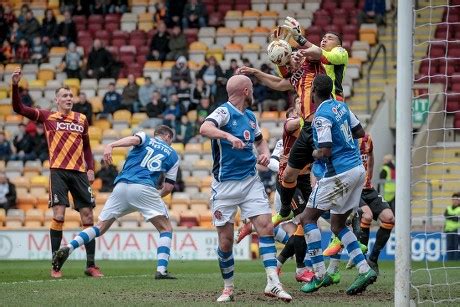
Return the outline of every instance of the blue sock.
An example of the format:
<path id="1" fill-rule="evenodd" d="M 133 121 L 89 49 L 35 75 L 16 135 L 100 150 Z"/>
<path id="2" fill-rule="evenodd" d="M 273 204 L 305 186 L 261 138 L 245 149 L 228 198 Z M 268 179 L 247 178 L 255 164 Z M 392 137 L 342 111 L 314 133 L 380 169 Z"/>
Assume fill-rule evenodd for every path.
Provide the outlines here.
<path id="1" fill-rule="evenodd" d="M 167 271 L 168 263 L 169 265 L 170 250 L 172 238 L 172 232 L 169 232 L 165 231 L 160 233 L 160 237 L 157 250 L 157 260 L 158 258 L 157 267 L 157 271 L 163 274 Z"/>
<path id="2" fill-rule="evenodd" d="M 281 243 L 286 245 L 289 239 L 289 235 L 288 234 L 282 227 L 278 226 L 274 228 L 274 236 L 276 241 Z"/>
<path id="3" fill-rule="evenodd" d="M 338 236 L 341 241 L 343 245 L 347 250 L 348 254 L 350 258 L 357 267 L 359 271 L 359 273 L 363 273 L 367 272 L 370 268 L 360 248 L 360 246 L 355 235 L 345 226 L 340 232 Z"/>
<path id="4" fill-rule="evenodd" d="M 226 252 L 224 252 L 217 248 L 217 252 L 219 265 L 224 283 L 225 288 L 233 287 L 234 265 L 234 260 L 232 251 Z"/>
<path id="5" fill-rule="evenodd" d="M 318 278 L 322 278 L 326 271 L 321 243 L 321 233 L 316 224 L 306 224 L 304 227 L 305 238 L 307 243 L 307 251 L 309 254 L 312 264 L 313 269 L 315 273 Z"/>
<path id="6" fill-rule="evenodd" d="M 276 253 L 275 243 L 274 240 L 274 236 L 263 236 L 259 238 L 259 251 L 261 258 L 262 258 L 265 269 L 273 269 L 275 270 L 277 266 Z"/>
<path id="7" fill-rule="evenodd" d="M 82 231 L 71 241 L 67 245 L 70 249 L 70 253 L 71 253 L 76 249 L 81 246 L 88 243 L 89 242 L 100 235 L 100 231 L 98 227 L 94 226 L 86 228 Z"/>

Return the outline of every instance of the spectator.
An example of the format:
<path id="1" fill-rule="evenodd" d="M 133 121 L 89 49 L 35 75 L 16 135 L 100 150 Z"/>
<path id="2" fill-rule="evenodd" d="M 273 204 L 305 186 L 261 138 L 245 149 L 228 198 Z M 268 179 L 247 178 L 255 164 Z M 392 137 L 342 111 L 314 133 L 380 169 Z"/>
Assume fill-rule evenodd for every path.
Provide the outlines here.
<path id="1" fill-rule="evenodd" d="M 57 33 L 57 22 L 53 12 L 50 8 L 45 11 L 45 16 L 43 19 L 41 29 L 41 35 L 43 43 L 47 45 L 48 47 L 56 45 L 57 43 L 56 37 Z"/>
<path id="2" fill-rule="evenodd" d="M 26 39 L 25 38 L 21 38 L 23 39 L 20 39 L 19 44 L 16 48 L 15 53 L 15 61 L 18 63 L 25 64 L 23 63 L 28 63 L 30 59 L 30 51 L 29 46 Z"/>
<path id="3" fill-rule="evenodd" d="M 0 132 L 0 160 L 4 161 L 8 161 L 11 156 L 13 153 L 13 147 L 11 143 L 6 137 L 5 132 L 1 131 Z"/>
<path id="4" fill-rule="evenodd" d="M 128 77 L 128 84 L 123 88 L 122 97 L 122 108 L 125 109 L 129 110 L 131 113 L 135 113 L 139 111 L 139 96 L 138 98 L 139 87 L 136 82 L 135 78 L 133 74 L 129 74 Z"/>
<path id="5" fill-rule="evenodd" d="M 253 68 L 251 67 L 255 67 L 253 65 L 248 58 L 243 58 L 242 60 L 243 66 L 249 67 Z"/>
<path id="6" fill-rule="evenodd" d="M 63 12 L 68 11 L 72 13 L 76 8 L 78 6 L 78 2 L 79 2 L 83 0 L 78 1 L 72 0 L 60 0 L 60 11 Z M 94 2 L 94 0 L 90 0 L 92 1 L 82 1 L 84 2 Z"/>
<path id="7" fill-rule="evenodd" d="M 13 142 L 15 149 L 16 153 L 11 156 L 11 160 L 21 160 L 25 161 L 30 160 L 34 160 L 35 156 L 33 151 L 34 143 L 32 137 L 26 133 L 26 126 L 22 122 L 19 126 L 19 130 L 18 134 L 14 137 Z"/>
<path id="8" fill-rule="evenodd" d="M 174 128 L 177 120 L 185 113 L 180 104 L 179 101 L 177 94 L 173 94 L 170 98 L 170 100 L 166 109 L 163 113 L 162 115 L 163 119 L 163 124 Z"/>
<path id="9" fill-rule="evenodd" d="M 0 172 L 0 208 L 4 208 L 6 212 L 7 210 L 16 207 L 16 190 L 15 185 L 10 182 L 7 177 L 4 171 Z"/>
<path id="10" fill-rule="evenodd" d="M 110 84 L 109 82 L 108 90 L 105 94 L 103 100 L 103 109 L 102 114 L 106 115 L 110 114 L 114 114 L 113 113 L 121 108 L 122 96 L 117 92 L 116 91 L 115 87 L 115 83 L 111 82 Z"/>
<path id="11" fill-rule="evenodd" d="M 15 22 L 12 27 L 9 34 L 9 41 L 11 44 L 13 46 L 19 43 L 19 41 L 22 36 L 22 35 L 19 29 L 19 24 L 16 22 Z"/>
<path id="12" fill-rule="evenodd" d="M 211 90 L 211 100 L 214 106 L 218 106 L 224 103 L 228 100 L 227 90 L 226 89 L 226 85 L 227 79 L 223 78 L 218 78 L 215 84 L 215 91 Z"/>
<path id="13" fill-rule="evenodd" d="M 191 81 L 191 77 L 190 70 L 188 67 L 186 58 L 184 56 L 180 56 L 176 61 L 175 65 L 172 67 L 171 72 L 171 79 L 175 86 L 179 85 L 180 80 L 185 80 L 190 83 Z"/>
<path id="14" fill-rule="evenodd" d="M 21 7 L 20 11 L 20 15 L 18 16 L 17 21 L 20 24 L 22 24 L 26 22 L 26 16 L 29 11 L 30 11 L 30 7 L 26 4 L 23 4 Z M 14 12 L 13 13 L 14 15 Z"/>
<path id="15" fill-rule="evenodd" d="M 87 100 L 87 96 L 84 92 L 80 92 L 78 100 L 73 104 L 72 111 L 84 114 L 86 117 L 89 125 L 92 125 L 93 119 L 93 109 L 91 103 Z"/>
<path id="16" fill-rule="evenodd" d="M 460 218 L 460 193 L 457 192 L 452 195 L 452 205 L 447 207 L 444 213 L 445 219 L 444 232 L 446 235 L 446 260 L 451 260 L 456 261 L 460 260 L 460 254 L 459 247 L 460 239 L 459 241 Z"/>
<path id="17" fill-rule="evenodd" d="M 36 130 L 35 134 L 33 138 L 35 159 L 39 158 L 42 163 L 47 160 L 49 159 L 48 147 L 46 138 L 43 124 L 39 122 L 36 126 Z"/>
<path id="18" fill-rule="evenodd" d="M 378 26 L 386 24 L 385 20 L 386 8 L 386 0 L 366 0 L 363 11 L 359 12 L 358 17 L 358 23 L 359 27 L 362 23 L 374 23 Z"/>
<path id="19" fill-rule="evenodd" d="M 164 61 L 169 50 L 168 43 L 169 45 L 169 35 L 166 30 L 167 30 L 166 26 L 164 22 L 160 22 L 158 25 L 158 31 L 152 38 L 150 46 L 150 52 L 147 58 L 150 61 Z"/>
<path id="20" fill-rule="evenodd" d="M 187 56 L 188 51 L 187 49 L 188 45 L 186 37 L 181 30 L 179 26 L 175 26 L 172 30 L 172 34 L 170 37 L 168 47 L 170 51 L 165 58 L 169 61 L 173 61 L 177 60 L 180 56 Z"/>
<path id="21" fill-rule="evenodd" d="M 81 79 L 81 71 L 82 59 L 82 55 L 77 51 L 75 43 L 71 42 L 72 43 L 69 43 L 68 49 L 64 56 L 62 60 L 61 66 L 64 71 L 66 72 L 67 76 L 67 78 L 76 78 Z"/>
<path id="22" fill-rule="evenodd" d="M 128 1 L 126 0 L 111 0 L 110 3 L 108 11 L 110 14 L 114 14 L 114 13 L 118 14 L 122 14 L 127 12 L 128 6 Z"/>
<path id="23" fill-rule="evenodd" d="M 167 1 L 167 24 L 168 28 L 171 28 L 175 26 L 181 26 L 181 19 L 183 15 L 184 8 L 186 4 L 187 0 L 176 0 L 172 1 Z"/>
<path id="24" fill-rule="evenodd" d="M 10 32 L 10 27 L 7 22 L 4 16 L 4 12 L 2 7 L 0 5 L 0 45 L 5 40 L 8 38 L 9 30 Z"/>
<path id="25" fill-rule="evenodd" d="M 93 0 L 93 4 L 90 5 L 90 13 L 93 15 L 103 15 L 105 14 L 107 10 L 107 6 L 104 0 Z"/>
<path id="26" fill-rule="evenodd" d="M 176 125 L 175 130 L 175 132 L 176 142 L 180 142 L 184 144 L 184 145 L 188 143 L 192 137 L 194 137 L 196 128 L 194 124 L 190 122 L 187 116 L 182 114 L 180 122 Z"/>
<path id="27" fill-rule="evenodd" d="M 161 98 L 161 95 L 159 91 L 154 91 L 152 94 L 150 102 L 146 105 L 146 112 L 149 118 L 140 125 L 144 128 L 154 128 L 159 125 L 162 124 L 163 120 L 162 121 L 163 113 L 167 107 Z"/>
<path id="28" fill-rule="evenodd" d="M 152 82 L 151 77 L 147 76 L 144 78 L 145 82 L 143 85 L 139 87 L 139 90 L 138 95 L 140 104 L 142 109 L 145 109 L 147 105 L 151 100 L 153 92 L 156 91 L 156 86 Z"/>
<path id="29" fill-rule="evenodd" d="M 170 77 L 169 77 L 165 79 L 165 81 L 163 87 L 160 88 L 160 93 L 162 97 L 162 99 L 167 101 L 171 95 L 176 94 L 177 90 L 172 81 Z"/>
<path id="30" fill-rule="evenodd" d="M 8 62 L 12 61 L 13 57 L 13 50 L 11 45 L 9 41 L 6 39 L 5 41 L 4 39 L 2 46 L 0 50 L 0 62 Z"/>
<path id="31" fill-rule="evenodd" d="M 218 63 L 217 62 L 214 56 L 211 56 L 206 59 L 206 63 L 200 70 L 197 74 L 196 78 L 202 78 L 205 82 L 207 84 L 211 87 L 211 93 L 215 93 L 216 91 L 216 81 L 218 78 L 223 80 L 224 76 L 222 69 Z"/>
<path id="32" fill-rule="evenodd" d="M 206 27 L 206 14 L 207 16 L 206 8 L 200 1 L 196 0 L 189 0 L 187 4 L 185 5 L 183 13 L 182 22 L 182 26 L 184 29 L 189 28 L 197 28 Z"/>
<path id="33" fill-rule="evenodd" d="M 74 42 L 75 44 L 77 37 L 77 31 L 76 26 L 72 19 L 71 13 L 69 11 L 65 11 L 64 14 L 64 20 L 58 25 L 56 33 L 58 38 L 58 42 L 60 46 L 67 46 L 70 42 Z"/>
<path id="34" fill-rule="evenodd" d="M 384 181 L 383 188 L 383 193 L 380 191 L 383 196 L 384 200 L 388 202 L 392 209 L 394 213 L 395 211 L 395 167 L 393 155 L 388 154 L 383 157 L 383 165 L 380 174 L 379 178 Z"/>
<path id="35" fill-rule="evenodd" d="M 210 104 L 210 99 L 208 98 L 202 98 L 200 101 L 199 105 L 197 107 L 197 126 L 201 126 L 201 125 L 205 120 L 209 114 L 211 114 L 214 109 Z"/>
<path id="36" fill-rule="evenodd" d="M 199 78 L 197 78 L 195 83 L 192 87 L 191 91 L 192 93 L 192 98 L 191 96 L 192 103 L 196 106 L 198 105 L 201 100 L 201 99 L 210 97 L 210 87 L 206 84 L 204 83 L 203 79 Z"/>
<path id="37" fill-rule="evenodd" d="M 153 17 L 154 23 L 166 22 L 167 18 L 167 9 L 164 0 L 160 0 L 159 2 L 155 3 L 154 8 L 155 6 L 155 12 Z"/>
<path id="38" fill-rule="evenodd" d="M 113 59 L 111 53 L 106 50 L 102 45 L 101 41 L 99 39 L 95 39 L 93 43 L 93 47 L 90 52 L 88 57 L 87 68 L 87 76 L 90 78 L 94 78 L 98 79 L 106 77 L 111 77 L 112 71 L 111 71 L 113 63 Z"/>
<path id="39" fill-rule="evenodd" d="M 38 36 L 33 39 L 33 42 L 31 50 L 32 56 L 31 54 L 31 59 L 32 63 L 35 63 L 40 64 L 47 61 L 48 50 L 46 46 L 42 41 L 40 36 Z"/>
<path id="40" fill-rule="evenodd" d="M 31 107 L 34 105 L 34 102 L 32 98 L 29 94 L 28 89 L 24 87 L 19 87 L 19 93 L 21 101 L 24 105 Z"/>
<path id="41" fill-rule="evenodd" d="M 231 59 L 230 63 L 230 67 L 225 71 L 224 77 L 227 79 L 228 79 L 234 75 L 239 67 L 236 59 Z"/>
<path id="42" fill-rule="evenodd" d="M 25 21 L 19 25 L 19 30 L 24 38 L 26 39 L 29 44 L 32 43 L 33 38 L 40 35 L 40 25 L 36 18 L 34 17 L 33 13 L 30 9 L 26 14 Z"/>
<path id="43" fill-rule="evenodd" d="M 100 179 L 102 183 L 102 188 L 101 186 L 100 192 L 112 192 L 114 187 L 114 181 L 117 175 L 118 175 L 118 171 L 116 167 L 112 164 L 107 164 L 102 158 L 101 163 L 101 169 L 95 174 L 95 178 L 99 178 Z"/>
<path id="44" fill-rule="evenodd" d="M 18 22 L 16 16 L 13 11 L 11 5 L 9 5 L 8 3 L 3 6 L 4 12 L 3 17 L 7 24 L 10 29 L 13 25 L 13 24 Z"/>
<path id="45" fill-rule="evenodd" d="M 90 9 L 91 6 L 93 1 L 88 1 L 78 0 L 76 6 L 72 12 L 73 12 L 73 15 L 81 15 L 88 16 L 91 14 Z"/>
<path id="46" fill-rule="evenodd" d="M 189 111 L 191 109 L 196 109 L 196 104 L 195 106 L 191 108 L 191 90 L 189 84 L 186 80 L 182 79 L 181 81 L 180 79 L 180 85 L 178 91 L 177 89 L 177 94 L 179 101 L 180 104 L 185 113 Z"/>

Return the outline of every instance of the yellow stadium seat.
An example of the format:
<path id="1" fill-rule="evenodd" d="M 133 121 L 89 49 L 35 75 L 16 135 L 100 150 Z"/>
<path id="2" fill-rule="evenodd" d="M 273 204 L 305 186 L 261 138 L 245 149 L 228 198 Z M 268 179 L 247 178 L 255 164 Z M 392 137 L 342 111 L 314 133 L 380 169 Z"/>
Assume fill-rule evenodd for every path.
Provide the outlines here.
<path id="1" fill-rule="evenodd" d="M 144 65 L 144 69 L 157 70 L 161 70 L 162 65 L 161 61 L 147 61 Z"/>
<path id="2" fill-rule="evenodd" d="M 42 194 L 44 195 L 37 196 L 37 201 L 36 208 L 42 210 L 46 210 L 49 206 L 49 194 Z"/>
<path id="3" fill-rule="evenodd" d="M 49 52 L 50 57 L 51 56 L 53 56 L 56 55 L 54 56 L 60 55 L 64 56 L 67 50 L 67 48 L 65 47 L 52 47 Z"/>
<path id="4" fill-rule="evenodd" d="M 242 13 L 243 12 L 234 10 L 230 10 L 226 12 L 225 18 L 237 18 L 241 19 L 242 17 Z"/>
<path id="5" fill-rule="evenodd" d="M 117 166 L 121 164 L 121 163 L 125 161 L 125 155 L 121 154 L 123 155 L 113 154 L 115 155 L 112 155 L 113 164 Z"/>
<path id="6" fill-rule="evenodd" d="M 201 185 L 201 179 L 196 177 L 186 177 L 184 180 L 185 186 L 188 187 L 195 187 L 199 188 Z"/>
<path id="7" fill-rule="evenodd" d="M 45 82 L 50 80 L 54 80 L 55 74 L 54 76 L 54 71 L 48 70 L 40 70 L 37 75 L 38 81 L 40 81 Z M 44 88 L 44 87 L 45 86 L 41 87 Z"/>
<path id="8" fill-rule="evenodd" d="M 212 165 L 212 161 L 208 160 L 206 160 L 200 159 L 202 160 L 197 160 L 193 162 L 193 168 L 194 170 L 199 169 L 203 169 L 207 170 L 211 169 Z"/>
<path id="9" fill-rule="evenodd" d="M 152 22 L 153 18 L 153 13 L 142 13 L 138 14 L 138 19 L 139 23 L 142 22 Z"/>
<path id="10" fill-rule="evenodd" d="M 24 171 L 23 176 L 30 179 L 37 176 L 41 176 L 40 175 L 41 172 L 37 171 Z"/>
<path id="11" fill-rule="evenodd" d="M 147 32 L 153 29 L 154 27 L 154 22 L 152 21 L 139 21 L 138 24 L 138 30 L 141 30 Z"/>
<path id="12" fill-rule="evenodd" d="M 188 153 L 201 153 L 202 151 L 202 147 L 201 143 L 189 143 L 185 145 L 185 152 Z"/>
<path id="13" fill-rule="evenodd" d="M 172 201 L 172 196 L 171 194 L 167 194 L 169 195 L 165 196 L 162 198 L 166 205 L 167 204 L 169 207 Z"/>
<path id="14" fill-rule="evenodd" d="M 98 96 L 94 96 L 96 97 L 91 97 L 89 98 L 89 102 L 91 103 L 93 110 L 94 113 L 99 113 L 103 111 L 103 106 L 102 97 Z"/>
<path id="15" fill-rule="evenodd" d="M 10 181 L 14 184 L 16 188 L 20 188 L 20 187 L 24 188 L 28 190 L 30 187 L 30 182 L 29 178 L 26 178 L 21 176 L 19 177 L 11 178 Z"/>
<path id="16" fill-rule="evenodd" d="M 4 68 L 4 74 L 10 74 L 14 72 L 17 68 L 21 68 L 21 64 L 15 63 L 9 63 L 11 64 L 7 64 Z"/>
<path id="17" fill-rule="evenodd" d="M 259 44 L 255 43 L 248 43 L 243 45 L 243 50 L 246 51 L 255 51 L 259 52 L 261 50 L 261 46 Z"/>
<path id="18" fill-rule="evenodd" d="M 183 155 L 184 153 L 184 145 L 181 143 L 172 143 L 171 147 L 180 155 Z"/>
<path id="19" fill-rule="evenodd" d="M 22 115 L 14 114 L 9 114 L 11 115 L 6 115 L 5 119 L 6 123 L 15 124 L 17 124 L 22 123 L 23 119 L 23 117 Z"/>
<path id="20" fill-rule="evenodd" d="M 102 137 L 102 130 L 100 127 L 94 126 L 90 126 L 88 132 L 90 140 L 95 140 L 99 142 L 101 141 Z"/>
<path id="21" fill-rule="evenodd" d="M 30 80 L 29 83 L 29 89 L 43 89 L 45 87 L 46 83 L 44 80 Z"/>
<path id="22" fill-rule="evenodd" d="M 119 78 L 118 80 L 117 78 L 116 87 L 116 88 L 120 88 L 125 87 L 128 83 L 128 79 L 126 78 Z"/>
<path id="23" fill-rule="evenodd" d="M 119 134 L 118 131 L 111 129 L 106 129 L 108 130 L 103 130 L 102 134 L 102 138 L 111 138 L 115 139 L 119 138 Z"/>
<path id="24" fill-rule="evenodd" d="M 0 227 L 1 229 L 4 225 L 4 223 L 6 219 L 6 213 L 4 208 L 0 208 Z"/>
<path id="25" fill-rule="evenodd" d="M 231 51 L 242 51 L 242 45 L 233 43 L 232 43 L 225 45 L 225 50 L 226 52 Z"/>
<path id="26" fill-rule="evenodd" d="M 33 187 L 41 187 L 48 188 L 49 184 L 49 178 L 45 176 L 35 176 L 30 179 L 30 186 Z"/>
<path id="27" fill-rule="evenodd" d="M 265 120 L 269 119 L 270 120 L 277 120 L 281 117 L 279 117 L 279 113 L 276 111 L 266 111 L 262 113 L 260 119 L 262 120 L 266 119 Z"/>
<path id="28" fill-rule="evenodd" d="M 26 211 L 25 215 L 24 224 L 25 227 L 41 227 L 43 226 L 44 218 L 44 213 L 42 210 L 38 209 L 31 209 Z"/>
<path id="29" fill-rule="evenodd" d="M 112 149 L 114 150 L 112 151 L 113 155 L 123 155 L 125 158 L 127 154 L 129 149 L 126 147 L 117 147 Z"/>
<path id="30" fill-rule="evenodd" d="M 37 201 L 36 197 L 30 194 L 31 193 L 28 193 L 24 194 L 19 194 L 17 197 L 17 208 L 26 211 L 35 207 Z"/>
<path id="31" fill-rule="evenodd" d="M 268 129 L 266 128 L 261 128 L 261 132 L 262 132 L 263 139 L 268 140 L 270 139 L 270 133 Z"/>
<path id="32" fill-rule="evenodd" d="M 101 128 L 102 131 L 109 129 L 110 129 L 111 125 L 111 123 L 106 119 L 98 119 L 93 122 L 93 126 L 97 126 L 97 127 Z"/>
<path id="33" fill-rule="evenodd" d="M 115 112 L 114 111 L 113 117 L 113 121 L 125 121 L 129 123 L 130 123 L 132 114 L 131 113 L 130 111 L 126 110 L 120 110 Z"/>
<path id="34" fill-rule="evenodd" d="M 0 90 L 0 99 L 3 99 L 8 98 L 8 91 L 4 90 Z"/>
<path id="35" fill-rule="evenodd" d="M 144 112 L 140 112 L 138 113 L 134 113 L 132 116 L 131 120 L 131 124 L 136 126 L 144 121 L 148 118 L 147 114 Z"/>
<path id="36" fill-rule="evenodd" d="M 203 154 L 204 153 L 211 153 L 212 150 L 211 149 L 212 147 L 211 142 L 210 140 L 206 140 L 206 141 L 202 143 Z"/>
<path id="37" fill-rule="evenodd" d="M 189 51 L 201 51 L 206 52 L 208 48 L 206 44 L 205 44 L 201 42 L 198 41 L 191 43 L 189 47 Z"/>
<path id="38" fill-rule="evenodd" d="M 71 229 L 80 228 L 81 226 L 81 219 L 80 215 L 77 211 L 71 210 L 66 210 L 65 221 L 63 225 L 63 228 L 66 229 Z"/>
<path id="39" fill-rule="evenodd" d="M 70 79 L 65 79 L 63 82 L 63 84 L 70 87 L 74 87 L 79 89 L 80 87 L 80 80 L 76 78 L 68 78 Z"/>
<path id="40" fill-rule="evenodd" d="M 163 61 L 162 69 L 170 69 L 175 65 L 175 61 L 165 61 L 164 63 Z"/>
<path id="41" fill-rule="evenodd" d="M 199 224 L 201 227 L 210 229 L 213 228 L 212 216 L 211 212 L 201 212 L 199 215 Z"/>
<path id="42" fill-rule="evenodd" d="M 133 134 L 132 129 L 130 128 L 126 128 L 120 131 L 120 136 L 121 138 L 129 136 L 132 136 Z"/>

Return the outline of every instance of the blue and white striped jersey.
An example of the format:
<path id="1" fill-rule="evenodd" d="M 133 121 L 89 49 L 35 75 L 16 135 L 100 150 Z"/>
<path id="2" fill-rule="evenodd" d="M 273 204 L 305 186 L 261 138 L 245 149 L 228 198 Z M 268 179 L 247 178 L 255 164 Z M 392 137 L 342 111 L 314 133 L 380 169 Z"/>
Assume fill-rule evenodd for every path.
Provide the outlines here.
<path id="1" fill-rule="evenodd" d="M 256 173 L 256 157 L 253 151 L 254 142 L 261 139 L 262 135 L 255 116 L 253 112 L 248 109 L 242 112 L 233 106 L 230 102 L 226 102 L 211 113 L 205 120 L 213 122 L 219 128 L 224 131 L 229 133 L 243 141 L 246 146 L 242 149 L 233 149 L 231 143 L 224 139 L 213 139 L 212 143 L 213 167 L 212 172 L 215 179 L 220 182 L 231 180 L 241 180 L 249 176 L 254 176 Z"/>
<path id="2" fill-rule="evenodd" d="M 173 183 L 175 182 L 179 165 L 179 158 L 175 150 L 165 142 L 159 138 L 151 138 L 142 131 L 134 134 L 141 139 L 141 143 L 133 148 L 129 153 L 122 170 L 115 180 L 115 183 L 121 182 L 134 183 L 156 187 L 161 184 L 164 177 L 166 182 Z"/>

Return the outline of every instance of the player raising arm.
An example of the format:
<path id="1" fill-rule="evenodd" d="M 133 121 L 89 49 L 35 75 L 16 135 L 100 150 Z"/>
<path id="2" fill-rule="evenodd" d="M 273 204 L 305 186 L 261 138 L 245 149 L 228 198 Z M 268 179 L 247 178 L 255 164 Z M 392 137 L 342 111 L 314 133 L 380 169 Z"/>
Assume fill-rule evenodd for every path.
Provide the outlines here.
<path id="1" fill-rule="evenodd" d="M 122 170 L 115 180 L 115 187 L 103 208 L 96 226 L 87 228 L 78 235 L 66 246 L 58 250 L 53 258 L 53 265 L 56 270 L 60 269 L 70 254 L 81 245 L 92 241 L 97 237 L 102 236 L 110 227 L 116 219 L 135 211 L 140 212 L 146 221 L 151 222 L 160 233 L 160 237 L 157 250 L 157 271 L 154 279 L 176 279 L 167 272 L 169 260 L 172 236 L 172 227 L 168 217 L 167 208 L 161 197 L 168 195 L 173 189 L 179 165 L 179 158 L 174 149 L 170 147 L 174 134 L 170 127 L 162 125 L 155 129 L 153 140 L 143 132 L 139 132 L 132 136 L 126 137 L 107 145 L 104 150 L 104 160 L 108 163 L 112 163 L 112 149 L 118 147 L 133 147 L 128 156 Z"/>
<path id="2" fill-rule="evenodd" d="M 217 301 L 222 302 L 234 301 L 234 285 L 233 281 L 234 269 L 233 245 L 234 218 L 239 206 L 242 219 L 250 219 L 260 238 L 259 248 L 267 276 L 267 284 L 264 291 L 265 295 L 279 298 L 285 301 L 291 301 L 292 297 L 283 289 L 276 272 L 277 263 L 271 211 L 264 187 L 256 173 L 256 162 L 264 166 L 268 166 L 270 154 L 267 143 L 263 138 L 254 113 L 247 108 L 253 104 L 253 86 L 251 81 L 247 76 L 235 75 L 228 80 L 227 89 L 229 100 L 210 114 L 200 128 L 201 135 L 211 138 L 213 161 L 213 175 L 211 203 L 213 222 L 217 229 L 218 235 L 218 248 L 217 252 L 219 264 L 224 282 L 224 289 Z M 253 151 L 254 145 L 258 153 L 258 160 Z"/>
<path id="3" fill-rule="evenodd" d="M 61 87 L 56 90 L 55 102 L 57 107 L 57 112 L 34 108 L 23 105 L 19 96 L 18 84 L 21 78 L 21 71 L 18 67 L 12 75 L 13 110 L 18 113 L 34 121 L 43 123 L 46 135 L 50 159 L 50 177 L 49 202 L 53 212 L 53 219 L 50 226 L 51 249 L 53 254 L 58 250 L 61 244 L 64 219 L 66 207 L 70 206 L 68 195 L 69 191 L 74 201 L 74 208 L 80 213 L 82 225 L 86 227 L 93 225 L 93 216 L 94 200 L 89 182 L 94 181 L 94 163 L 88 135 L 88 122 L 85 115 L 72 111 L 73 101 L 73 95 L 68 87 Z M 103 276 L 99 269 L 95 264 L 95 241 L 85 244 L 87 256 L 87 268 L 84 273 L 89 276 L 98 277 Z M 59 279 L 62 275 L 61 270 L 51 269 L 51 277 Z"/>
<path id="4" fill-rule="evenodd" d="M 332 93 L 335 99 L 344 102 L 342 82 L 345 75 L 345 71 L 348 64 L 348 52 L 342 46 L 342 40 L 339 34 L 328 30 L 323 36 L 320 45 L 322 52 L 321 61 L 324 66 L 326 73 L 333 81 L 333 89 Z M 288 16 L 285 20 L 283 28 L 288 29 L 292 35 L 294 39 L 299 45 L 299 52 L 296 53 L 297 56 L 308 56 L 307 51 L 315 45 L 310 42 L 302 35 L 302 31 L 299 22 L 293 18 Z"/>

